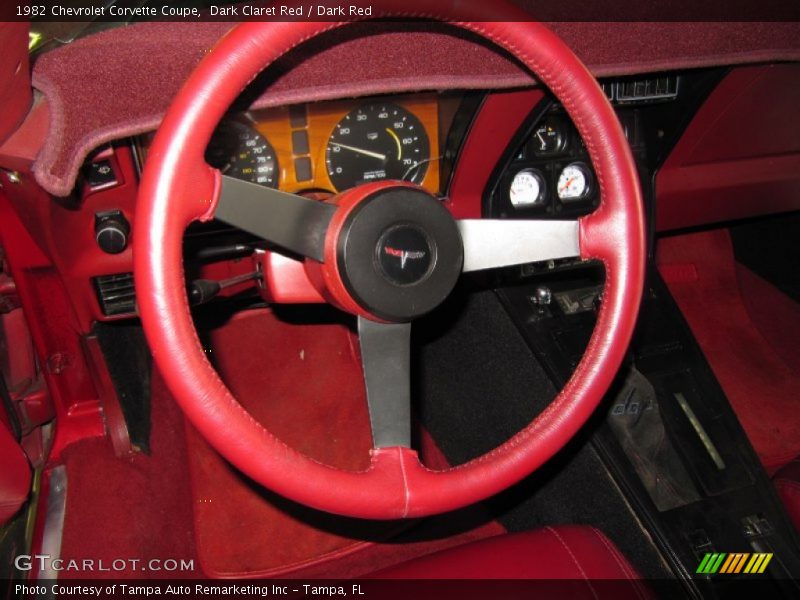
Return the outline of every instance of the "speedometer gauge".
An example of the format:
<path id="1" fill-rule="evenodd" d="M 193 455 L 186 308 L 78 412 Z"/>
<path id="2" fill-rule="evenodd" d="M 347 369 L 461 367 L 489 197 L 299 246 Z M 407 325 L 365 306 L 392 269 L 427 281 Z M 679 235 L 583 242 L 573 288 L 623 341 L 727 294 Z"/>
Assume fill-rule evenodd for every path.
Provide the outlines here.
<path id="1" fill-rule="evenodd" d="M 428 137 L 421 122 L 407 110 L 391 103 L 372 103 L 360 107 L 346 115 L 335 127 L 328 141 L 326 152 L 326 163 L 330 179 L 337 190 L 343 190 L 365 182 L 394 179 L 420 183 L 426 174 L 430 154 Z"/>
<path id="2" fill-rule="evenodd" d="M 224 120 L 216 129 L 206 151 L 205 157 L 208 164 L 220 170 L 222 174 L 269 187 L 277 187 L 278 167 L 274 150 L 266 138 L 253 128 L 242 122 L 233 120 Z"/>

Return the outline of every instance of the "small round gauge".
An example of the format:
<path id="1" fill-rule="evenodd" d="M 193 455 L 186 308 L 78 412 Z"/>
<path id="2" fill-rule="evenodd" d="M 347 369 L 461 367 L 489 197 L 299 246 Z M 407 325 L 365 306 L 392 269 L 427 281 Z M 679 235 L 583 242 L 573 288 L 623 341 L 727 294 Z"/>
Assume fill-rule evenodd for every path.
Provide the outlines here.
<path id="1" fill-rule="evenodd" d="M 535 156 L 542 157 L 553 156 L 563 152 L 566 144 L 566 136 L 560 121 L 550 118 L 538 126 L 531 139 L 529 148 Z"/>
<path id="2" fill-rule="evenodd" d="M 224 120 L 216 129 L 206 150 L 205 158 L 209 165 L 220 170 L 222 174 L 269 187 L 276 187 L 278 179 L 278 166 L 274 150 L 266 138 L 247 124 L 233 120 Z"/>
<path id="3" fill-rule="evenodd" d="M 588 167 L 582 163 L 572 163 L 564 168 L 559 176 L 557 186 L 557 194 L 559 199 L 566 202 L 570 201 L 579 200 L 587 197 L 591 190 L 591 174 Z"/>
<path id="4" fill-rule="evenodd" d="M 405 180 L 420 184 L 426 173 L 430 156 L 429 141 L 423 125 L 412 113 L 402 107 L 389 103 L 372 103 L 360 107 L 347 114 L 335 127 L 328 141 L 326 152 L 326 163 L 330 179 L 337 190 L 343 190 L 365 182 L 392 179 Z"/>
<path id="5" fill-rule="evenodd" d="M 509 191 L 509 197 L 512 205 L 516 208 L 522 208 L 536 206 L 542 204 L 545 198 L 545 187 L 544 178 L 541 172 L 536 169 L 524 169 L 516 173 L 511 183 Z"/>

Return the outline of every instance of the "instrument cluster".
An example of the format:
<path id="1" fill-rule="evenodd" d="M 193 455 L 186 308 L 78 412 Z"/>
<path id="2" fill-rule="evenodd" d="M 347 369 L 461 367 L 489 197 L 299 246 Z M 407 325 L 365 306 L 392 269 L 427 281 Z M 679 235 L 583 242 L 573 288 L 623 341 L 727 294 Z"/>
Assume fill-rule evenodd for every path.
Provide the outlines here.
<path id="1" fill-rule="evenodd" d="M 533 115 L 517 142 L 509 147 L 511 152 L 489 196 L 488 214 L 493 217 L 518 218 L 545 218 L 564 219 L 575 218 L 592 212 L 599 204 L 599 189 L 587 149 L 572 121 L 559 105 L 553 105 L 549 110 Z M 639 122 L 637 111 L 617 110 L 627 138 L 632 146 L 637 146 Z"/>
<path id="2" fill-rule="evenodd" d="M 598 202 L 597 186 L 588 155 L 581 139 L 571 122 L 565 115 L 551 114 L 540 119 L 516 153 L 496 193 L 495 205 L 509 216 L 517 215 L 526 217 L 551 215 L 565 218 L 577 212 L 589 212 Z"/>
<path id="3" fill-rule="evenodd" d="M 439 136 L 440 122 L 452 119 L 452 109 L 435 94 L 417 94 L 410 96 L 324 102 L 248 111 L 231 114 L 220 123 L 205 152 L 206 161 L 224 174 L 287 192 L 333 194 L 366 182 L 394 179 L 416 183 L 436 194 L 440 192 Z M 140 142 L 140 149 L 145 157 L 150 140 L 149 136 Z"/>

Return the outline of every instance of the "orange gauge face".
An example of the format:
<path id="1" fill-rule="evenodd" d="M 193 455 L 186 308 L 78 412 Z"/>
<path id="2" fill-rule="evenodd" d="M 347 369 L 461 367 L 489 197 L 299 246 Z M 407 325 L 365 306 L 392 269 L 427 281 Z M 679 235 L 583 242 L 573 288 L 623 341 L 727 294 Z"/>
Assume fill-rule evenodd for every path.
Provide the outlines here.
<path id="1" fill-rule="evenodd" d="M 208 164 L 220 170 L 223 175 L 227 175 L 268 187 L 277 187 L 279 171 L 275 151 L 267 139 L 247 123 L 236 120 L 224 120 L 217 128 L 206 151 L 206 160 Z"/>

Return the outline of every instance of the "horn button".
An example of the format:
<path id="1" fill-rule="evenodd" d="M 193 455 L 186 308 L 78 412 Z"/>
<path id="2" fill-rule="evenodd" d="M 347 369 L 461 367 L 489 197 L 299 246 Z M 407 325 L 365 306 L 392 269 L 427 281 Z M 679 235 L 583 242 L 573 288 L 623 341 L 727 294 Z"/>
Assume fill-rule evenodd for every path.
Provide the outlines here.
<path id="1" fill-rule="evenodd" d="M 345 287 L 354 300 L 366 310 L 384 321 L 407 321 L 426 313 L 440 304 L 451 292 L 461 271 L 463 260 L 462 241 L 454 219 L 435 197 L 419 189 L 404 186 L 386 188 L 364 198 L 349 213 L 339 233 L 336 248 L 336 257 L 339 274 Z"/>
<path id="2" fill-rule="evenodd" d="M 390 228 L 381 236 L 376 247 L 376 259 L 382 274 L 392 282 L 398 285 L 414 285 L 422 281 L 430 274 L 436 258 L 435 253 L 436 247 L 423 230 L 415 225 L 401 224 Z"/>

